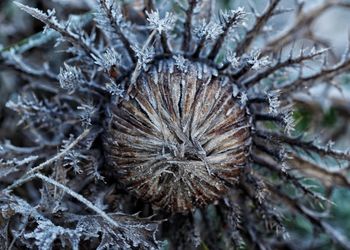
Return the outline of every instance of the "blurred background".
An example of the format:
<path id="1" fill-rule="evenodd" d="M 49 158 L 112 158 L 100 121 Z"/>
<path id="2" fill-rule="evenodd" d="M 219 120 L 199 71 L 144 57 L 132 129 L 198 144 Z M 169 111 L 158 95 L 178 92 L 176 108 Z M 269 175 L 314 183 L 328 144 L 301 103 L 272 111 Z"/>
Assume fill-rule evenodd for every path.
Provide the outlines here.
<path id="1" fill-rule="evenodd" d="M 296 105 L 295 118 L 297 122 L 297 130 L 303 133 L 314 132 L 317 124 L 319 138 L 315 139 L 322 141 L 334 141 L 336 146 L 340 149 L 348 149 L 350 145 L 350 72 L 341 76 L 341 84 L 338 89 L 320 86 L 311 90 L 311 95 L 296 97 L 300 105 Z M 16 7 L 11 0 L 0 0 L 0 50 L 8 50 L 19 45 L 27 45 L 23 57 L 34 62 L 39 65 L 48 62 L 51 68 L 58 72 L 63 60 L 66 56 L 60 48 L 52 49 L 55 44 L 54 39 L 41 40 L 42 24 Z M 343 7 L 336 7 L 322 13 L 309 27 L 320 41 L 324 41 L 325 47 L 330 48 L 333 53 L 330 60 L 338 60 L 346 49 L 349 41 L 350 23 L 350 9 Z M 14 126 L 15 120 L 13 113 L 6 109 L 5 104 L 18 89 L 24 85 L 26 76 L 17 72 L 14 65 L 4 64 L 0 56 L 0 140 L 15 139 L 20 144 L 21 131 Z M 291 240 L 298 240 L 306 249 L 332 249 L 333 244 L 326 236 L 314 231 L 309 223 L 301 217 L 286 218 Z M 45 10 L 55 8 L 57 15 L 60 19 L 66 19 L 72 15 L 81 15 L 91 11 L 95 4 L 95 0 L 21 0 L 20 2 Z M 335 204 L 331 208 L 333 218 L 329 219 L 330 224 L 336 227 L 350 239 L 350 191 L 345 189 L 336 189 L 331 198 Z M 292 22 L 294 17 L 292 9 L 296 0 L 284 0 L 282 6 L 285 6 L 286 14 L 275 16 L 266 31 L 266 36 L 286 27 L 286 23 Z M 224 8 L 231 8 L 242 6 L 251 11 L 250 5 L 255 5 L 258 12 L 262 11 L 268 1 L 262 0 L 249 1 L 241 0 L 216 0 L 216 4 Z M 310 10 L 324 1 L 321 0 L 305 0 L 305 8 Z M 309 185 L 315 185 L 315 189 L 321 187 L 311 179 Z M 37 38 L 38 44 L 32 44 L 27 41 L 33 41 L 32 37 Z M 322 130 L 318 130 L 321 123 Z M 49 36 L 55 37 L 54 33 Z"/>

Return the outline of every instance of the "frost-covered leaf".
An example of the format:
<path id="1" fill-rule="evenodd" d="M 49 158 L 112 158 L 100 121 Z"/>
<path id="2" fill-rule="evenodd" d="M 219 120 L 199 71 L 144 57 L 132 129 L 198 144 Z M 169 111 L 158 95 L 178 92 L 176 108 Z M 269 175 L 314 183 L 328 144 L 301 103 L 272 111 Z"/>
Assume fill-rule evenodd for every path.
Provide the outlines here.
<path id="1" fill-rule="evenodd" d="M 64 27 L 63 25 L 59 23 L 55 15 L 56 13 L 54 9 L 52 10 L 48 10 L 46 14 L 42 11 L 36 8 L 30 7 L 26 5 L 22 4 L 18 2 L 14 2 L 16 5 L 29 14 L 41 21 L 47 24 L 51 24 L 52 25 L 63 29 Z"/>

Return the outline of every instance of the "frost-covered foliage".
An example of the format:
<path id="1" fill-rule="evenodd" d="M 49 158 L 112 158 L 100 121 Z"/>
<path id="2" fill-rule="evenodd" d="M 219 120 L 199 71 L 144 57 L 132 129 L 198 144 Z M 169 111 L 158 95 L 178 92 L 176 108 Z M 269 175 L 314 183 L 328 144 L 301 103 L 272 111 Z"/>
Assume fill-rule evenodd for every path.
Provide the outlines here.
<path id="1" fill-rule="evenodd" d="M 240 8 L 218 11 L 214 0 L 167 1 L 126 1 L 100 0 L 96 2 L 85 0 L 83 5 L 92 11 L 79 17 L 61 20 L 55 10 L 42 11 L 20 3 L 15 4 L 20 8 L 45 24 L 41 39 L 35 37 L 26 44 L 0 50 L 0 64 L 19 72 L 23 77 L 22 87 L 6 102 L 6 108 L 18 114 L 16 136 L 8 134 L 8 140 L 0 137 L 0 245 L 7 249 L 187 249 L 201 248 L 206 249 L 293 249 L 297 247 L 288 228 L 288 217 L 303 216 L 315 232 L 321 232 L 336 245 L 349 250 L 350 242 L 329 220 L 331 207 L 330 196 L 335 186 L 350 189 L 348 169 L 350 154 L 336 149 L 329 143 L 317 143 L 313 136 L 320 135 L 302 134 L 297 128 L 297 106 L 302 104 L 299 93 L 307 95 L 309 90 L 324 83 L 335 89 L 340 75 L 350 70 L 350 50 L 336 62 L 328 59 L 330 55 L 323 42 L 316 39 L 309 27 L 322 13 L 334 6 L 349 7 L 346 1 L 326 1 L 313 9 L 304 8 L 303 1 L 296 1 L 295 18 L 282 32 L 276 31 L 265 34 L 273 16 L 286 14 L 280 0 L 270 0 L 261 14 L 253 8 Z M 111 108 L 126 100 L 133 100 L 135 88 L 146 75 L 165 78 L 174 73 L 182 77 L 189 76 L 200 83 L 209 76 L 208 83 L 220 81 L 219 89 L 230 87 L 229 97 L 238 100 L 240 108 L 249 119 L 249 123 L 244 125 L 242 120 L 219 129 L 229 134 L 234 126 L 249 127 L 250 137 L 244 142 L 249 151 L 246 164 L 229 184 L 220 178 L 216 186 L 204 178 L 189 188 L 204 197 L 211 196 L 217 186 L 224 185 L 226 192 L 209 205 L 174 215 L 154 205 L 158 201 L 151 201 L 135 196 L 133 190 L 127 189 L 106 162 L 101 137 L 115 115 Z M 189 162 L 198 161 L 206 166 L 205 176 L 216 177 L 207 160 L 211 153 L 204 151 L 207 145 L 218 142 L 216 137 L 204 143 L 192 137 L 187 141 L 185 132 L 173 131 L 179 138 L 171 150 Z M 52 66 L 53 62 L 39 62 L 26 59 L 26 52 L 47 42 L 55 38 L 55 55 L 63 50 L 67 53 L 59 63 L 59 70 Z M 207 93 L 191 91 L 194 96 L 214 103 L 207 120 L 216 126 L 210 116 L 227 107 L 226 92 Z M 129 143 L 143 139 L 143 130 L 130 130 L 137 125 L 143 128 L 149 126 L 137 120 L 120 122 L 133 139 Z M 234 158 L 243 145 L 224 154 L 234 156 L 221 159 L 223 165 Z M 145 102 L 139 104 L 138 116 L 147 117 Z M 163 150 L 154 155 L 154 163 L 170 149 L 162 144 Z M 176 96 L 169 96 L 165 103 L 177 100 L 178 106 L 185 101 Z M 296 39 L 305 39 L 309 42 L 302 48 Z M 150 98 L 150 108 L 155 108 L 158 101 Z M 317 190 L 306 181 L 308 177 L 318 186 Z M 184 151 L 188 143 L 192 145 L 190 154 Z M 116 152 L 132 158 L 131 152 Z M 199 115 L 192 111 L 191 119 Z M 175 172 L 167 171 L 180 179 Z M 175 125 L 187 126 L 180 122 Z"/>

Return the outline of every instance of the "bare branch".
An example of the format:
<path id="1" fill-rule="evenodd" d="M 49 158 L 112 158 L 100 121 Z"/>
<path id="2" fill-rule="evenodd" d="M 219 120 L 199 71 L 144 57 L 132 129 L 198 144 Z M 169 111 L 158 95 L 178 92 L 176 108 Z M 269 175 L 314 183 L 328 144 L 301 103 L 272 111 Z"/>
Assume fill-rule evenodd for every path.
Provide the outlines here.
<path id="1" fill-rule="evenodd" d="M 265 49 L 266 50 L 273 50 L 275 51 L 295 40 L 296 35 L 306 28 L 304 27 L 310 27 L 310 26 L 315 20 L 317 18 L 323 13 L 331 7 L 333 6 L 333 1 L 323 1 L 325 2 L 314 9 L 305 13 L 302 12 L 302 9 L 300 9 L 296 12 L 298 16 L 295 18 L 297 18 L 294 24 L 289 27 L 291 28 L 289 28 L 277 37 L 272 40 L 266 44 Z"/>
<path id="2" fill-rule="evenodd" d="M 311 87 L 314 82 L 323 82 L 332 80 L 332 79 L 340 74 L 345 72 L 350 69 L 350 59 L 345 58 L 345 59 L 340 62 L 336 65 L 332 67 L 328 68 L 324 68 L 319 72 L 310 76 L 304 77 L 299 77 L 295 80 L 288 84 L 283 87 L 279 88 L 281 91 L 281 96 L 285 97 L 290 95 L 290 94 L 300 90 L 303 89 Z"/>
<path id="3" fill-rule="evenodd" d="M 288 161 L 289 164 L 293 166 L 293 168 L 297 169 L 308 176 L 319 179 L 326 187 L 338 186 L 350 188 L 350 181 L 348 177 L 344 174 L 343 174 L 341 170 L 339 171 L 328 170 L 306 160 L 295 154 L 292 155 L 293 158 Z"/>
<path id="4" fill-rule="evenodd" d="M 99 0 L 101 6 L 103 11 L 104 11 L 110 21 L 110 25 L 112 26 L 119 38 L 123 44 L 129 55 L 133 63 L 135 63 L 137 62 L 137 58 L 135 53 L 134 50 L 133 50 L 130 42 L 125 36 L 118 24 L 118 22 L 115 17 L 112 13 L 112 6 L 108 6 L 106 2 L 106 0 Z"/>
<path id="5" fill-rule="evenodd" d="M 256 135 L 261 138 L 271 141 L 271 142 L 282 143 L 289 145 L 292 147 L 297 147 L 306 150 L 312 151 L 316 153 L 321 156 L 329 156 L 339 160 L 343 160 L 350 161 L 350 154 L 340 151 L 333 150 L 329 148 L 323 148 L 319 146 L 315 145 L 314 145 L 312 141 L 302 141 L 301 138 L 293 138 L 280 134 L 272 132 L 262 131 L 256 131 Z"/>
<path id="6" fill-rule="evenodd" d="M 281 201 L 292 209 L 296 212 L 300 214 L 310 221 L 312 224 L 317 226 L 321 229 L 327 234 L 331 236 L 332 239 L 345 249 L 350 249 L 350 241 L 343 235 L 322 219 L 322 216 L 315 212 L 307 208 L 300 203 L 300 201 L 293 199 L 287 195 L 283 193 L 276 187 L 268 183 L 265 184 L 273 196 L 277 199 Z"/>

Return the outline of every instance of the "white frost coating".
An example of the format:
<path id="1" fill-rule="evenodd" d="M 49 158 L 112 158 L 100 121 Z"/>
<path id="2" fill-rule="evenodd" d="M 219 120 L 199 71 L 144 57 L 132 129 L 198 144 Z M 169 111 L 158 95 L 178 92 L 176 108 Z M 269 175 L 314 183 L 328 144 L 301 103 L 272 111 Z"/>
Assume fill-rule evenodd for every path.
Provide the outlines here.
<path id="1" fill-rule="evenodd" d="M 221 25 L 213 21 L 211 21 L 208 23 L 204 20 L 202 20 L 199 25 L 194 28 L 194 34 L 200 39 L 214 40 L 218 38 L 219 35 L 223 33 L 223 29 Z"/>
<path id="2" fill-rule="evenodd" d="M 273 114 L 278 114 L 280 105 L 281 103 L 279 99 L 279 97 L 280 91 L 278 90 L 274 91 L 270 91 L 267 95 L 269 103 L 269 112 Z"/>
<path id="3" fill-rule="evenodd" d="M 106 53 L 104 53 L 98 57 L 92 54 L 91 56 L 95 59 L 95 64 L 100 66 L 101 69 L 109 71 L 112 66 L 116 66 L 120 65 L 121 61 L 121 55 L 116 51 L 112 48 L 107 48 L 105 52 Z"/>
<path id="4" fill-rule="evenodd" d="M 248 63 L 252 65 L 252 69 L 255 70 L 259 70 L 262 68 L 269 66 L 271 63 L 271 62 L 268 56 L 263 56 L 265 57 L 260 58 L 261 51 L 259 50 L 255 50 L 251 52 L 249 56 Z"/>
<path id="5" fill-rule="evenodd" d="M 237 57 L 236 52 L 235 52 L 231 50 L 227 52 L 226 60 L 230 63 L 233 68 L 238 68 L 240 65 L 240 57 Z"/>
<path id="6" fill-rule="evenodd" d="M 186 73 L 188 69 L 188 63 L 189 63 L 187 59 L 186 59 L 181 55 L 174 55 L 173 58 L 175 60 L 175 64 L 177 68 L 181 71 Z"/>
<path id="7" fill-rule="evenodd" d="M 64 68 L 61 68 L 58 77 L 61 88 L 68 90 L 71 95 L 80 85 L 81 85 L 85 82 L 84 78 L 80 69 L 74 66 L 71 66 L 65 63 L 64 64 Z"/>
<path id="8" fill-rule="evenodd" d="M 147 16 L 148 16 L 147 21 L 148 19 L 150 29 L 155 30 L 157 30 L 158 33 L 166 32 L 172 30 L 175 24 L 176 20 L 175 16 L 171 13 L 168 12 L 166 13 L 164 18 L 161 18 L 159 14 L 159 13 L 158 9 L 157 11 L 146 12 Z"/>

